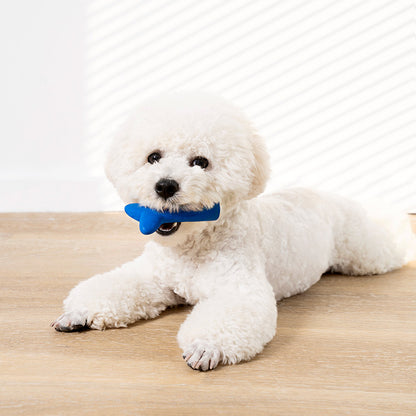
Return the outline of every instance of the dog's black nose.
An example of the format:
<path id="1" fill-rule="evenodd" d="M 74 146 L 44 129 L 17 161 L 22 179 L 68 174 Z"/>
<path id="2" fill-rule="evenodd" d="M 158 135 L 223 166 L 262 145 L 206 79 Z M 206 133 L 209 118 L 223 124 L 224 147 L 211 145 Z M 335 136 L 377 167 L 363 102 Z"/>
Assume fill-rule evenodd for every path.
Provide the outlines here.
<path id="1" fill-rule="evenodd" d="M 175 181 L 176 180 L 163 178 L 158 181 L 155 186 L 155 190 L 158 195 L 166 200 L 174 195 L 179 189 L 179 184 Z"/>

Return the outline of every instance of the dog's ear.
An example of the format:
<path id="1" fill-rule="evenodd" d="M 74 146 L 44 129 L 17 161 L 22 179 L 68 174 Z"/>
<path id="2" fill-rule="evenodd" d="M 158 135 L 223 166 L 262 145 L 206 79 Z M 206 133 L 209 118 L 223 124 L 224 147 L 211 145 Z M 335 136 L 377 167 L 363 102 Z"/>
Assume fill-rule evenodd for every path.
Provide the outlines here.
<path id="1" fill-rule="evenodd" d="M 253 132 L 252 139 L 252 150 L 254 158 L 254 162 L 252 170 L 253 178 L 251 188 L 249 194 L 249 199 L 256 197 L 258 195 L 264 191 L 267 182 L 270 176 L 270 156 L 263 138 L 259 136 L 257 132 Z"/>

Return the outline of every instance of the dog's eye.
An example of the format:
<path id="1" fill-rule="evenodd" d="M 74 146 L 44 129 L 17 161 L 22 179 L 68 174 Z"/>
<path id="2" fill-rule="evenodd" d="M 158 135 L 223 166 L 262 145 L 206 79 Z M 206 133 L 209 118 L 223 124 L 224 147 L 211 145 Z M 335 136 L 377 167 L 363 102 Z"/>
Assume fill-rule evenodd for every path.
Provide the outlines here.
<path id="1" fill-rule="evenodd" d="M 190 166 L 198 166 L 204 169 L 208 167 L 209 163 L 208 159 L 207 159 L 203 157 L 197 157 L 193 159 L 192 159 L 190 163 Z"/>
<path id="2" fill-rule="evenodd" d="M 154 163 L 159 161 L 161 158 L 162 157 L 160 153 L 158 152 L 154 152 L 150 154 L 147 159 L 150 164 L 154 164 Z"/>

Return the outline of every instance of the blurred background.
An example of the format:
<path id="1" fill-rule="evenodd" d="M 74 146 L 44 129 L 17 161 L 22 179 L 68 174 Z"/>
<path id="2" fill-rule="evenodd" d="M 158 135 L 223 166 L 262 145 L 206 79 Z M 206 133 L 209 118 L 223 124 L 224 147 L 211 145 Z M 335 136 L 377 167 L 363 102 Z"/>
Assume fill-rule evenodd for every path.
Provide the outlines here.
<path id="1" fill-rule="evenodd" d="M 253 1 L 139 0 L 14 0 L 0 2 L 0 92 L 1 121 L 0 126 L 0 211 L 87 211 L 120 210 L 124 206 L 103 174 L 103 159 L 109 140 L 134 106 L 147 97 L 167 90 L 196 89 L 217 93 L 233 101 L 244 110 L 266 140 L 272 156 L 273 175 L 268 190 L 292 186 L 307 186 L 336 192 L 360 200 L 379 199 L 416 213 L 416 87 L 415 5 L 413 0 L 354 0 L 344 1 L 322 0 Z"/>

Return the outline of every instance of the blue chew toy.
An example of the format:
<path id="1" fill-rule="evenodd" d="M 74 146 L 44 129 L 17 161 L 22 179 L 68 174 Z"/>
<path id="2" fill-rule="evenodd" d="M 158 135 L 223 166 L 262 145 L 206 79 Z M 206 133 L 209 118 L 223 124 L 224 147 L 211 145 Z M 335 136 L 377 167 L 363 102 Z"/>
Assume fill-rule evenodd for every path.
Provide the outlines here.
<path id="1" fill-rule="evenodd" d="M 211 221 L 218 220 L 220 213 L 220 207 L 219 203 L 215 204 L 212 208 L 199 211 L 178 211 L 180 212 L 157 211 L 147 207 L 142 206 L 137 203 L 133 203 L 125 206 L 125 213 L 140 223 L 139 230 L 146 235 L 154 233 L 162 224 L 180 222 L 188 222 Z"/>

